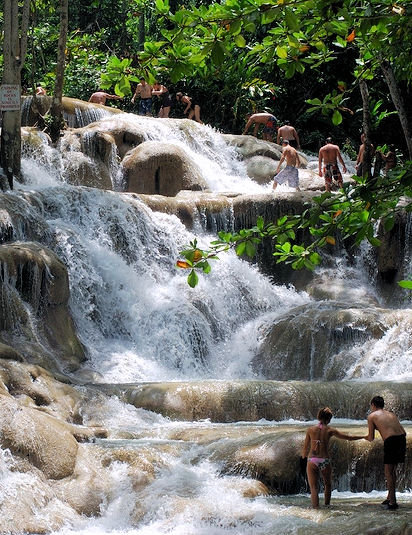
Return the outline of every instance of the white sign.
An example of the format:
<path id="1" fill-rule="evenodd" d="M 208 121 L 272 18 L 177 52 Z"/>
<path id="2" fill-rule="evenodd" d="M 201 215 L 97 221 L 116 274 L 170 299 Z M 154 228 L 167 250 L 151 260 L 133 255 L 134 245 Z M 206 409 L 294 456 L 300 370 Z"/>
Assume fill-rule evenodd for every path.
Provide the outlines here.
<path id="1" fill-rule="evenodd" d="M 20 110 L 21 104 L 20 85 L 2 84 L 0 87 L 0 110 L 5 111 L 15 111 Z"/>

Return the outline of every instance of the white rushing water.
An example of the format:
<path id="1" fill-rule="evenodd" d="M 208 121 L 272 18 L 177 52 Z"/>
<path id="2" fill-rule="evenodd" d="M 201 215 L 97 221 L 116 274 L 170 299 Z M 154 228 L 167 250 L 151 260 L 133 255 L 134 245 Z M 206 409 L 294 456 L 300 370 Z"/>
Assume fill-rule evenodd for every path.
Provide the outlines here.
<path id="1" fill-rule="evenodd" d="M 136 196 L 64 184 L 64 162 L 49 148 L 40 160 L 27 159 L 23 162 L 24 182 L 11 195 L 27 200 L 27 213 L 33 221 L 42 221 L 44 243 L 55 251 L 68 268 L 70 284 L 70 308 L 79 337 L 87 349 L 88 359 L 83 368 L 93 370 L 101 383 L 261 378 L 251 365 L 273 324 L 287 313 L 324 305 L 324 301 L 344 302 L 347 308 L 373 309 L 384 306 L 365 272 L 341 259 L 317 272 L 317 290 L 324 288 L 328 297 L 320 298 L 286 285 L 275 284 L 253 265 L 230 252 L 214 263 L 212 273 L 202 277 L 194 290 L 186 284 L 187 273 L 174 267 L 180 249 L 195 237 L 175 216 L 152 212 Z M 257 439 L 265 432 L 278 432 L 281 425 L 300 430 L 309 422 L 239 422 L 228 425 L 199 422 L 175 422 L 157 414 L 130 406 L 115 398 L 87 407 L 83 415 L 86 426 L 95 422 L 111 430 L 109 439 L 79 446 L 79 465 L 95 475 L 91 480 L 102 500 L 96 514 L 89 517 L 76 513 L 63 498 L 59 481 L 48 487 L 40 475 L 16 470 L 15 461 L 7 450 L 0 450 L 0 503 L 17 526 L 24 510 L 36 520 L 33 525 L 55 535 L 252 535 L 330 533 L 359 535 L 371 527 L 371 503 L 374 517 L 372 527 L 389 529 L 403 522 L 403 515 L 394 520 L 376 507 L 384 496 L 384 492 L 359 493 L 334 491 L 332 509 L 310 510 L 308 495 L 265 496 L 255 479 L 226 473 L 213 453 L 230 442 L 233 432 Z M 268 193 L 272 185 L 260 186 L 248 178 L 243 165 L 217 132 L 194 123 L 187 133 L 170 122 L 124 115 L 104 119 L 105 125 L 146 121 L 146 138 L 178 144 L 198 164 L 212 192 Z M 354 339 L 349 353 L 345 379 L 408 381 L 412 376 L 412 338 L 407 305 L 401 314 L 389 310 L 382 338 Z M 141 464 L 132 468 L 120 459 L 104 465 L 95 459 L 116 448 L 136 456 Z M 410 506 L 412 493 L 404 492 L 397 498 L 402 507 Z M 364 432 L 364 422 L 344 421 L 338 424 L 359 427 L 359 433 Z M 13 499 L 23 494 L 26 500 L 13 513 Z M 196 234 L 201 243 L 207 245 L 214 236 Z M 16 239 L 24 240 L 24 229 L 16 229 Z"/>
<path id="2" fill-rule="evenodd" d="M 89 351 L 89 365 L 107 382 L 221 378 L 255 378 L 251 363 L 270 326 L 277 318 L 298 306 L 310 303 L 309 296 L 290 287 L 274 285 L 253 266 L 231 253 L 221 255 L 221 259 L 213 263 L 212 274 L 200 277 L 198 288 L 190 289 L 186 282 L 186 272 L 175 268 L 179 250 L 194 237 L 176 217 L 153 212 L 132 196 L 106 191 L 73 187 L 62 183 L 64 165 L 49 148 L 40 161 L 26 160 L 23 166 L 25 181 L 23 191 L 37 190 L 55 250 L 68 267 L 71 292 L 70 306 L 81 339 Z M 229 147 L 216 131 L 192 122 L 182 130 L 179 121 L 157 120 L 127 114 L 102 119 L 102 128 L 131 128 L 143 122 L 147 139 L 177 144 L 195 159 L 212 191 L 263 192 L 272 186 L 261 186 L 249 179 L 233 147 Z M 382 340 L 369 340 L 353 344 L 353 353 L 359 354 L 346 376 L 366 379 L 410 379 L 412 366 L 410 316 L 397 320 Z M 322 269 L 325 286 L 347 302 L 368 305 L 377 298 L 364 273 L 346 265 L 345 259 L 337 259 L 335 269 Z M 205 247 L 214 236 L 196 235 Z M 70 152 L 67 156 L 72 160 L 78 153 Z M 399 354 L 404 357 L 399 368 Z M 360 372 L 358 362 L 365 363 Z"/>

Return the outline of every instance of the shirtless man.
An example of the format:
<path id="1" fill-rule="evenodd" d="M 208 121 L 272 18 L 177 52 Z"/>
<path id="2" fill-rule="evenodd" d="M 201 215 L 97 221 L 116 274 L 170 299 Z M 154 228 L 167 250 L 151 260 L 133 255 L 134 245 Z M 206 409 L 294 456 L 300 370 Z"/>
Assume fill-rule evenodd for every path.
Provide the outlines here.
<path id="1" fill-rule="evenodd" d="M 299 184 L 299 175 L 298 168 L 300 165 L 300 161 L 299 156 L 295 148 L 291 147 L 287 140 L 282 140 L 282 155 L 277 168 L 273 184 L 273 190 L 276 189 L 278 184 L 282 184 L 288 180 L 289 187 L 294 187 L 296 191 L 300 191 Z M 280 166 L 286 159 L 286 167 L 279 173 Z"/>
<path id="2" fill-rule="evenodd" d="M 136 97 L 140 97 L 139 105 L 138 114 L 144 116 L 151 116 L 152 102 L 152 86 L 147 83 L 144 77 L 140 77 L 140 82 L 137 86 L 134 94 L 131 100 L 131 103 L 134 104 Z"/>
<path id="3" fill-rule="evenodd" d="M 326 138 L 326 144 L 319 151 L 319 175 L 320 177 L 324 176 L 325 180 L 325 189 L 330 193 L 333 179 L 337 183 L 340 188 L 343 186 L 343 180 L 338 165 L 338 160 L 342 164 L 343 172 L 346 173 L 347 171 L 338 146 L 332 143 L 332 138 Z M 322 170 L 322 160 L 324 164 L 323 171 Z"/>
<path id="4" fill-rule="evenodd" d="M 380 396 L 374 396 L 371 401 L 371 412 L 368 417 L 368 434 L 364 438 L 372 443 L 375 437 L 375 430 L 378 430 L 384 442 L 384 470 L 388 492 L 387 497 L 381 504 L 386 505 L 389 510 L 395 510 L 399 507 L 396 501 L 396 469 L 398 463 L 403 463 L 405 459 L 406 447 L 406 432 L 394 413 L 384 409 L 384 399 Z"/>
<path id="5" fill-rule="evenodd" d="M 158 116 L 160 118 L 168 118 L 173 104 L 169 91 L 166 87 L 158 82 L 155 82 L 153 86 L 152 95 L 158 96 L 160 100 L 161 105 Z"/>
<path id="6" fill-rule="evenodd" d="M 331 482 L 332 468 L 328 450 L 329 440 L 333 437 L 350 441 L 363 439 L 363 436 L 354 436 L 345 434 L 334 428 L 328 426 L 333 415 L 330 407 L 326 407 L 319 410 L 316 418 L 320 421 L 317 425 L 309 427 L 307 430 L 301 454 L 301 462 L 307 458 L 307 467 L 306 471 L 311 492 L 311 503 L 313 508 L 318 508 L 319 504 L 318 487 L 317 482 L 319 473 L 321 474 L 324 482 L 324 497 L 326 506 L 330 505 L 331 491 Z"/>
<path id="7" fill-rule="evenodd" d="M 289 121 L 284 121 L 284 125 L 278 129 L 277 136 L 277 144 L 279 144 L 281 140 L 288 140 L 290 145 L 294 148 L 300 149 L 300 144 L 299 137 L 294 127 L 290 126 Z"/>
<path id="8" fill-rule="evenodd" d="M 42 86 L 37 86 L 36 89 L 36 95 L 39 96 L 39 95 L 43 96 L 47 94 L 46 88 L 45 90 Z"/>
<path id="9" fill-rule="evenodd" d="M 273 141 L 276 132 L 277 118 L 273 114 L 267 113 L 257 113 L 250 115 L 246 116 L 248 119 L 242 135 L 246 134 L 252 125 L 254 125 L 253 136 L 257 137 L 258 130 L 261 125 L 264 125 L 263 135 L 263 139 L 269 141 Z"/>
<path id="10" fill-rule="evenodd" d="M 363 176 L 364 172 L 363 165 L 364 161 L 364 157 L 365 145 L 366 137 L 364 133 L 362 133 L 361 136 L 361 143 L 357 157 L 356 164 L 355 163 L 356 172 L 357 176 Z M 371 143 L 370 148 L 371 146 L 371 152 L 370 157 L 372 162 L 375 150 L 373 145 Z"/>
<path id="11" fill-rule="evenodd" d="M 89 103 L 90 102 L 98 104 L 105 105 L 107 99 L 113 99 L 120 100 L 123 98 L 122 97 L 115 95 L 109 94 L 99 89 L 97 92 L 93 93 L 89 99 Z"/>

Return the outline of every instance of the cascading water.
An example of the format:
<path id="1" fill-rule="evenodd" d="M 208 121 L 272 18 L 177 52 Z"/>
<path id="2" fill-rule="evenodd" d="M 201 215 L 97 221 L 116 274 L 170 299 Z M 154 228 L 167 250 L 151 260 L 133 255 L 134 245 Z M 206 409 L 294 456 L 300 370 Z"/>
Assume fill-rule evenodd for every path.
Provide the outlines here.
<path id="1" fill-rule="evenodd" d="M 80 158 L 76 145 L 61 159 L 50 149 L 43 150 L 41 159 L 31 156 L 23 162 L 24 182 L 5 197 L 15 213 L 7 217 L 15 241 L 36 240 L 54 251 L 69 269 L 70 308 L 80 340 L 86 348 L 87 360 L 71 377 L 75 383 L 92 378 L 95 396 L 81 408 L 83 425 L 101 425 L 109 430 L 109 438 L 78 446 L 75 476 L 46 484 L 39 471 L 25 473 L 7 449 L 0 450 L 0 505 L 4 520 L 0 533 L 51 532 L 61 535 L 114 533 L 139 535 L 302 534 L 315 530 L 319 533 L 359 534 L 374 526 L 401 534 L 407 518 L 403 514 L 390 518 L 376 509 L 372 523 L 368 502 L 382 500 L 382 481 L 373 476 L 356 479 L 356 466 L 345 466 L 345 455 L 337 468 L 332 510 L 311 511 L 307 495 L 297 493 L 301 484 L 293 468 L 308 422 L 297 421 L 316 411 L 316 403 L 325 403 L 317 383 L 279 383 L 277 388 L 283 398 L 280 421 L 259 420 L 268 408 L 265 379 L 349 380 L 378 381 L 393 381 L 410 381 L 412 374 L 412 313 L 409 300 L 401 310 L 388 310 L 364 273 L 341 257 L 318 271 L 314 280 L 304 291 L 278 284 L 261 274 L 257 267 L 231 253 L 222 256 L 194 290 L 187 285 L 185 272 L 174 267 L 179 250 L 194 237 L 177 217 L 152 211 L 135 195 L 68 185 L 64 181 L 65 158 Z M 181 147 L 200 168 L 211 192 L 270 193 L 271 185 L 259 186 L 247 177 L 243 163 L 217 132 L 200 125 L 122 115 L 104 118 L 101 125 L 145 125 L 145 139 L 171 143 Z M 189 382 L 198 401 L 192 412 L 205 416 L 191 421 L 168 418 L 125 402 L 127 388 L 136 388 L 139 404 L 143 398 L 142 383 Z M 225 412 L 225 404 L 238 386 L 255 390 L 257 409 L 247 397 L 239 397 L 239 415 L 255 411 L 259 422 L 216 423 L 207 419 L 208 406 Z M 146 395 L 149 407 L 169 406 L 178 413 L 191 404 L 181 386 L 172 391 L 160 383 L 156 394 Z M 365 423 L 353 414 L 343 414 L 336 427 L 350 426 L 356 434 L 365 434 Z M 205 246 L 214 237 L 204 232 L 205 225 L 200 212 L 195 223 L 197 237 Z M 398 502 L 411 505 L 410 479 L 406 479 Z M 279 480 L 279 495 L 267 495 L 266 485 Z M 347 452 L 359 462 L 367 446 Z M 112 185 L 120 184 L 117 164 L 112 165 Z M 320 375 L 315 367 L 322 350 L 325 358 Z M 225 215 L 229 229 L 234 222 L 229 209 Z M 18 225 L 17 212 L 31 225 Z M 327 403 L 338 405 L 342 402 L 338 394 Z M 312 409 L 304 409 L 306 394 Z M 352 393 L 350 381 L 342 386 Z M 12 511 L 16 495 L 20 505 Z M 107 388 L 118 394 L 110 398 Z M 365 412 L 370 399 L 364 397 Z"/>

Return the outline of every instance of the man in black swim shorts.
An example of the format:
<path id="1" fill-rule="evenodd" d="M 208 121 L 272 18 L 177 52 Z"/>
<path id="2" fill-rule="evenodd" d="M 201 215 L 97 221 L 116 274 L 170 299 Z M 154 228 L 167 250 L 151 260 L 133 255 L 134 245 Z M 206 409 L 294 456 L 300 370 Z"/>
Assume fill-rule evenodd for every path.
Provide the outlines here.
<path id="1" fill-rule="evenodd" d="M 378 430 L 384 442 L 384 465 L 385 475 L 388 492 L 387 498 L 381 503 L 391 510 L 395 510 L 399 507 L 396 501 L 396 469 L 398 463 L 404 463 L 406 451 L 406 434 L 405 430 L 394 413 L 384 409 L 384 399 L 380 396 L 375 396 L 371 401 L 371 412 L 368 417 L 368 435 L 363 438 L 369 441 L 374 441 L 375 430 Z"/>

